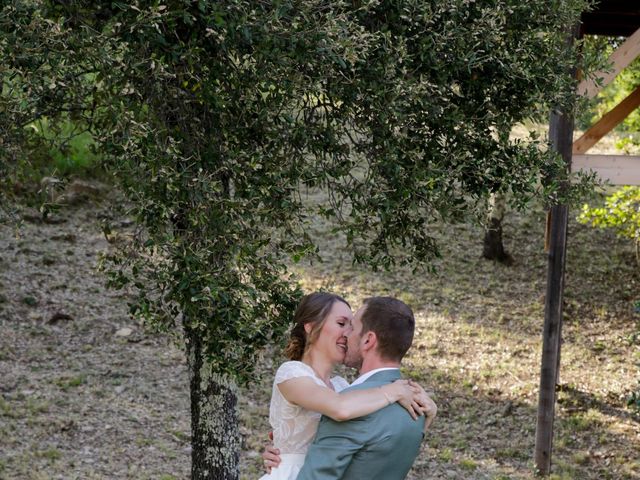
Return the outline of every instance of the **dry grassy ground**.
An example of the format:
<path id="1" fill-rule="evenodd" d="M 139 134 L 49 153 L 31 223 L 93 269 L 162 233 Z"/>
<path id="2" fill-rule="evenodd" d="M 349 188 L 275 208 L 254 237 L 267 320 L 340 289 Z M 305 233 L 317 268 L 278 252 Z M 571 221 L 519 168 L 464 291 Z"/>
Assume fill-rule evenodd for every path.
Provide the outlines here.
<path id="1" fill-rule="evenodd" d="M 37 223 L 25 208 L 22 212 L 28 220 L 17 237 L 11 228 L 0 227 L 0 479 L 187 479 L 189 470 L 189 425 L 187 376 L 182 354 L 167 338 L 146 332 L 127 317 L 126 297 L 104 289 L 102 278 L 94 270 L 99 253 L 109 247 L 97 228 L 102 206 L 63 210 L 57 217 L 66 221 L 59 224 Z M 536 207 L 525 215 L 510 213 L 505 222 L 506 245 L 516 260 L 510 268 L 480 259 L 482 232 L 474 226 L 434 226 L 444 250 L 436 275 L 405 270 L 376 274 L 353 265 L 340 240 L 320 221 L 313 226 L 324 251 L 324 263 L 291 266 L 308 292 L 322 287 L 345 295 L 355 307 L 367 295 L 394 294 L 412 305 L 419 321 L 417 333 L 404 372 L 434 390 L 440 413 L 411 472 L 410 479 L 533 479 L 532 454 L 534 439 L 546 265 L 543 243 L 544 213 Z M 633 301 L 640 299 L 640 276 L 631 244 L 572 222 L 570 227 L 563 350 L 553 469 L 556 479 L 640 479 L 640 418 L 625 407 L 625 396 L 637 385 L 640 363 L 640 316 L 633 311 Z M 266 354 L 256 382 L 241 391 L 240 411 L 245 442 L 242 454 L 242 478 L 255 479 L 261 474 L 259 454 L 269 429 L 267 418 L 272 376 L 281 359 L 275 350 Z M 71 318 L 55 320 L 54 313 L 66 314 Z"/>
<path id="2" fill-rule="evenodd" d="M 64 210 L 52 218 L 63 223 L 41 223 L 33 211 L 23 208 L 21 214 L 26 220 L 18 235 L 12 228 L 0 225 L 0 480 L 91 479 L 169 479 L 187 478 L 190 467 L 188 379 L 182 353 L 165 337 L 149 334 L 128 318 L 126 300 L 122 294 L 105 289 L 103 276 L 95 271 L 99 254 L 109 247 L 99 228 L 99 217 L 105 214 L 101 207 L 90 207 Z"/>

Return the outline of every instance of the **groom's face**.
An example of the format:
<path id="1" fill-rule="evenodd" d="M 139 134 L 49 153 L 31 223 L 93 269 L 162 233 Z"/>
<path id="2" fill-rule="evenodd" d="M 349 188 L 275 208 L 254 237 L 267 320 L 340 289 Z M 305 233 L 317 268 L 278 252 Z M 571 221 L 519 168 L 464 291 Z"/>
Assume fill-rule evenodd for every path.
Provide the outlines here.
<path id="1" fill-rule="evenodd" d="M 346 366 L 358 369 L 362 366 L 363 359 L 361 349 L 362 329 L 363 327 L 361 319 L 366 307 L 366 305 L 360 308 L 356 313 L 352 321 L 352 329 L 347 338 L 347 342 L 348 348 L 344 362 Z"/>

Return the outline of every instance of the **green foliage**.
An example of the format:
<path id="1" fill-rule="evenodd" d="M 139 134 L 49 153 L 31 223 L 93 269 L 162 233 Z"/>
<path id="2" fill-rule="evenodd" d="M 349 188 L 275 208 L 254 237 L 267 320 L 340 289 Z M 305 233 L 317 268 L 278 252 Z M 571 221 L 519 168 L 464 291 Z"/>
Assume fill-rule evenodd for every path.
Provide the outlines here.
<path id="1" fill-rule="evenodd" d="M 75 29 L 59 15 L 51 15 L 52 3 L 44 1 L 16 1 L 3 2 L 0 12 L 0 57 L 2 61 L 0 74 L 0 200 L 21 189 L 24 183 L 35 183 L 44 175 L 64 175 L 94 173 L 100 166 L 90 132 L 97 108 L 99 90 L 94 82 L 96 69 L 104 57 L 100 46 L 93 44 L 90 34 L 77 23 Z M 0 209 L 7 203 L 0 201 Z"/>
<path id="2" fill-rule="evenodd" d="M 584 2 L 515 1 L 479 2 L 469 0 L 384 2 L 254 2 L 250 1 L 101 3 L 32 1 L 7 3 L 0 15 L 0 45 L 3 57 L 2 136 L 11 142 L 0 163 L 6 167 L 25 145 L 25 127 L 43 119 L 63 133 L 66 118 L 88 129 L 91 137 L 79 137 L 80 143 L 94 141 L 133 204 L 133 213 L 145 228 L 123 252 L 107 258 L 113 286 L 134 285 L 140 295 L 131 310 L 162 330 L 174 331 L 179 318 L 187 334 L 199 338 L 214 370 L 247 381 L 260 348 L 282 336 L 300 293 L 284 272 L 284 259 L 313 256 L 317 250 L 306 230 L 307 219 L 317 214 L 337 218 L 357 261 L 385 269 L 397 263 L 427 264 L 440 253 L 428 227 L 436 220 L 461 220 L 492 192 L 509 192 L 516 206 L 523 207 L 536 195 L 556 196 L 557 183 L 540 192 L 538 178 L 543 175 L 563 181 L 564 169 L 557 158 L 539 148 L 539 140 L 510 141 L 510 126 L 561 104 L 571 109 L 573 81 L 569 72 L 576 60 L 565 46 L 566 29 L 585 6 Z M 330 203 L 312 206 L 299 195 L 307 189 L 329 190 Z"/>
<path id="3" fill-rule="evenodd" d="M 96 151 L 97 145 L 87 127 L 83 128 L 67 119 L 61 119 L 61 126 L 52 129 L 47 118 L 42 118 L 27 126 L 39 139 L 42 146 L 46 148 L 49 161 L 43 166 L 44 174 L 67 177 L 73 174 L 80 175 L 94 172 L 102 164 L 102 158 Z"/>
<path id="4" fill-rule="evenodd" d="M 612 229 L 617 235 L 634 240 L 636 247 L 636 253 L 638 262 L 640 263 L 639 248 L 640 250 L 640 187 L 626 186 L 616 192 L 606 197 L 602 207 L 591 207 L 586 204 L 583 206 L 582 211 L 577 220 L 584 224 L 591 224 L 594 228 Z"/>
<path id="5" fill-rule="evenodd" d="M 216 366 L 238 373 L 247 360 L 258 335 L 266 342 L 274 323 L 254 324 L 253 298 L 261 299 L 261 286 L 278 286 L 280 254 L 287 251 L 295 258 L 315 250 L 304 232 L 304 217 L 318 213 L 339 218 L 357 259 L 379 268 L 412 261 L 427 262 L 439 253 L 427 226 L 437 218 L 458 219 L 490 191 L 509 190 L 522 205 L 533 196 L 542 169 L 558 169 L 554 159 L 541 154 L 536 143 L 510 142 L 507 133 L 513 123 L 535 114 L 541 103 L 560 103 L 569 85 L 560 73 L 567 71 L 562 36 L 539 32 L 563 26 L 570 12 L 551 18 L 546 4 L 503 3 L 492 9 L 462 1 L 445 6 L 439 3 L 369 3 L 356 10 L 337 3 L 329 16 L 314 2 L 293 6 L 229 2 L 196 9 L 178 6 L 161 10 L 151 7 L 114 13 L 128 44 L 144 47 L 121 56 L 127 79 L 104 78 L 124 82 L 120 107 L 110 116 L 130 122 L 109 140 L 118 158 L 127 158 L 113 167 L 138 203 L 138 214 L 150 234 L 136 246 L 147 253 L 135 261 L 134 276 L 149 271 L 150 257 L 158 262 L 150 270 L 164 274 L 136 285 L 159 284 L 167 303 L 159 303 L 144 290 L 137 311 L 154 318 L 174 319 L 181 310 L 220 359 Z M 302 203 L 296 193 L 300 186 L 331 190 L 334 201 L 315 212 Z M 179 42 L 168 42 L 166 32 L 178 32 Z M 257 327 L 253 333 L 238 337 L 248 324 Z M 555 62 L 548 62 L 548 51 L 559 52 Z M 531 23 L 532 8 L 541 23 Z M 235 323 L 205 320 L 231 318 Z"/>

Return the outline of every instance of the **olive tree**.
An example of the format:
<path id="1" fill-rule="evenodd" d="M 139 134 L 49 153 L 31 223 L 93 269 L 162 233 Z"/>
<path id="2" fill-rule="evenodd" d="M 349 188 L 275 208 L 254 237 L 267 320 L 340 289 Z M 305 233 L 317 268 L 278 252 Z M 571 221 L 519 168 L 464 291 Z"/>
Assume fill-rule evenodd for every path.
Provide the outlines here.
<path id="1" fill-rule="evenodd" d="M 192 428 L 192 478 L 237 478 L 240 431 L 235 411 L 237 383 L 248 381 L 262 348 L 281 339 L 301 292 L 287 274 L 285 262 L 315 255 L 317 248 L 306 228 L 312 215 L 330 216 L 344 233 L 356 260 L 380 269 L 403 263 L 427 264 L 440 253 L 428 227 L 435 221 L 460 221 L 492 192 L 507 192 L 520 208 L 536 195 L 554 195 L 553 190 L 538 191 L 538 176 L 563 173 L 556 158 L 532 141 L 511 141 L 507 133 L 515 119 L 535 114 L 541 106 L 570 101 L 573 80 L 561 74 L 574 59 L 564 54 L 560 27 L 575 21 L 583 2 L 432 0 L 329 2 L 315 0 L 277 1 L 225 0 L 221 1 L 51 2 L 32 0 L 28 17 L 19 8 L 5 7 L 2 14 L 26 25 L 36 16 L 57 27 L 47 33 L 68 42 L 55 53 L 76 58 L 89 92 L 76 87 L 92 131 L 131 204 L 131 210 L 143 229 L 124 250 L 105 259 L 112 286 L 132 285 L 138 295 L 131 311 L 154 326 L 184 338 L 190 377 Z M 328 200 L 317 205 L 302 200 L 304 189 L 325 190 Z M 20 68 L 21 60 L 4 50 L 5 77 Z M 25 73 L 48 67 L 45 53 L 40 67 L 25 67 Z"/>

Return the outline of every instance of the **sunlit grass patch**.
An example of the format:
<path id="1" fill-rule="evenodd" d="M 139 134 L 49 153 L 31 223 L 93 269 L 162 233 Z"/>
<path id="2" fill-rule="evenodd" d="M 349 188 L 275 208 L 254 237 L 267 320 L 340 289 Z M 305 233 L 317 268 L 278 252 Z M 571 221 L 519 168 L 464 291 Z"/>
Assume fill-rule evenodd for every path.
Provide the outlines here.
<path id="1" fill-rule="evenodd" d="M 11 417 L 16 418 L 19 416 L 19 413 L 15 407 L 15 405 L 12 405 L 9 401 L 5 400 L 1 395 L 0 398 L 0 415 L 7 417 Z"/>
<path id="2" fill-rule="evenodd" d="M 574 480 L 580 476 L 575 466 L 571 464 L 560 458 L 555 458 L 553 464 L 553 474 L 549 477 L 555 480 Z"/>
<path id="3" fill-rule="evenodd" d="M 562 472 L 550 474 L 549 479 L 550 480 L 575 480 L 576 477 L 573 476 L 573 472 L 568 472 L 562 471 Z"/>
<path id="4" fill-rule="evenodd" d="M 602 416 L 596 409 L 590 409 L 585 412 L 579 412 L 560 419 L 563 427 L 570 431 L 574 431 L 581 432 L 596 429 L 602 425 Z"/>
<path id="5" fill-rule="evenodd" d="M 32 398 L 28 398 L 26 402 L 26 408 L 29 413 L 33 415 L 48 413 L 50 408 L 49 402 L 45 400 L 36 399 Z"/>
<path id="6" fill-rule="evenodd" d="M 587 452 L 578 452 L 574 454 L 573 454 L 571 458 L 574 463 L 580 465 L 585 465 L 589 463 L 590 457 L 589 453 Z"/>
<path id="7" fill-rule="evenodd" d="M 636 459 L 630 458 L 632 459 L 627 459 L 627 461 L 623 464 L 622 468 L 624 473 L 632 477 L 640 475 L 640 459 Z"/>
<path id="8" fill-rule="evenodd" d="M 527 451 L 521 447 L 515 446 L 507 446 L 509 447 L 501 448 L 497 449 L 495 453 L 495 457 L 500 460 L 504 460 L 515 459 L 521 461 L 525 461 L 529 459 L 531 455 L 531 451 Z"/>
<path id="9" fill-rule="evenodd" d="M 474 460 L 470 459 L 464 459 L 460 460 L 459 464 L 462 469 L 466 471 L 472 471 L 477 469 L 478 465 Z"/>
<path id="10" fill-rule="evenodd" d="M 58 460 L 62 457 L 62 452 L 55 448 L 49 448 L 45 450 L 40 450 L 35 452 L 36 457 L 40 457 L 52 462 Z"/>
<path id="11" fill-rule="evenodd" d="M 83 375 L 77 375 L 79 376 L 63 377 L 57 378 L 52 382 L 64 391 L 74 388 L 79 387 L 85 383 L 86 383 L 86 377 Z"/>
<path id="12" fill-rule="evenodd" d="M 454 457 L 454 453 L 452 449 L 448 448 L 446 448 L 438 452 L 438 457 L 440 461 L 448 463 L 453 461 Z"/>

